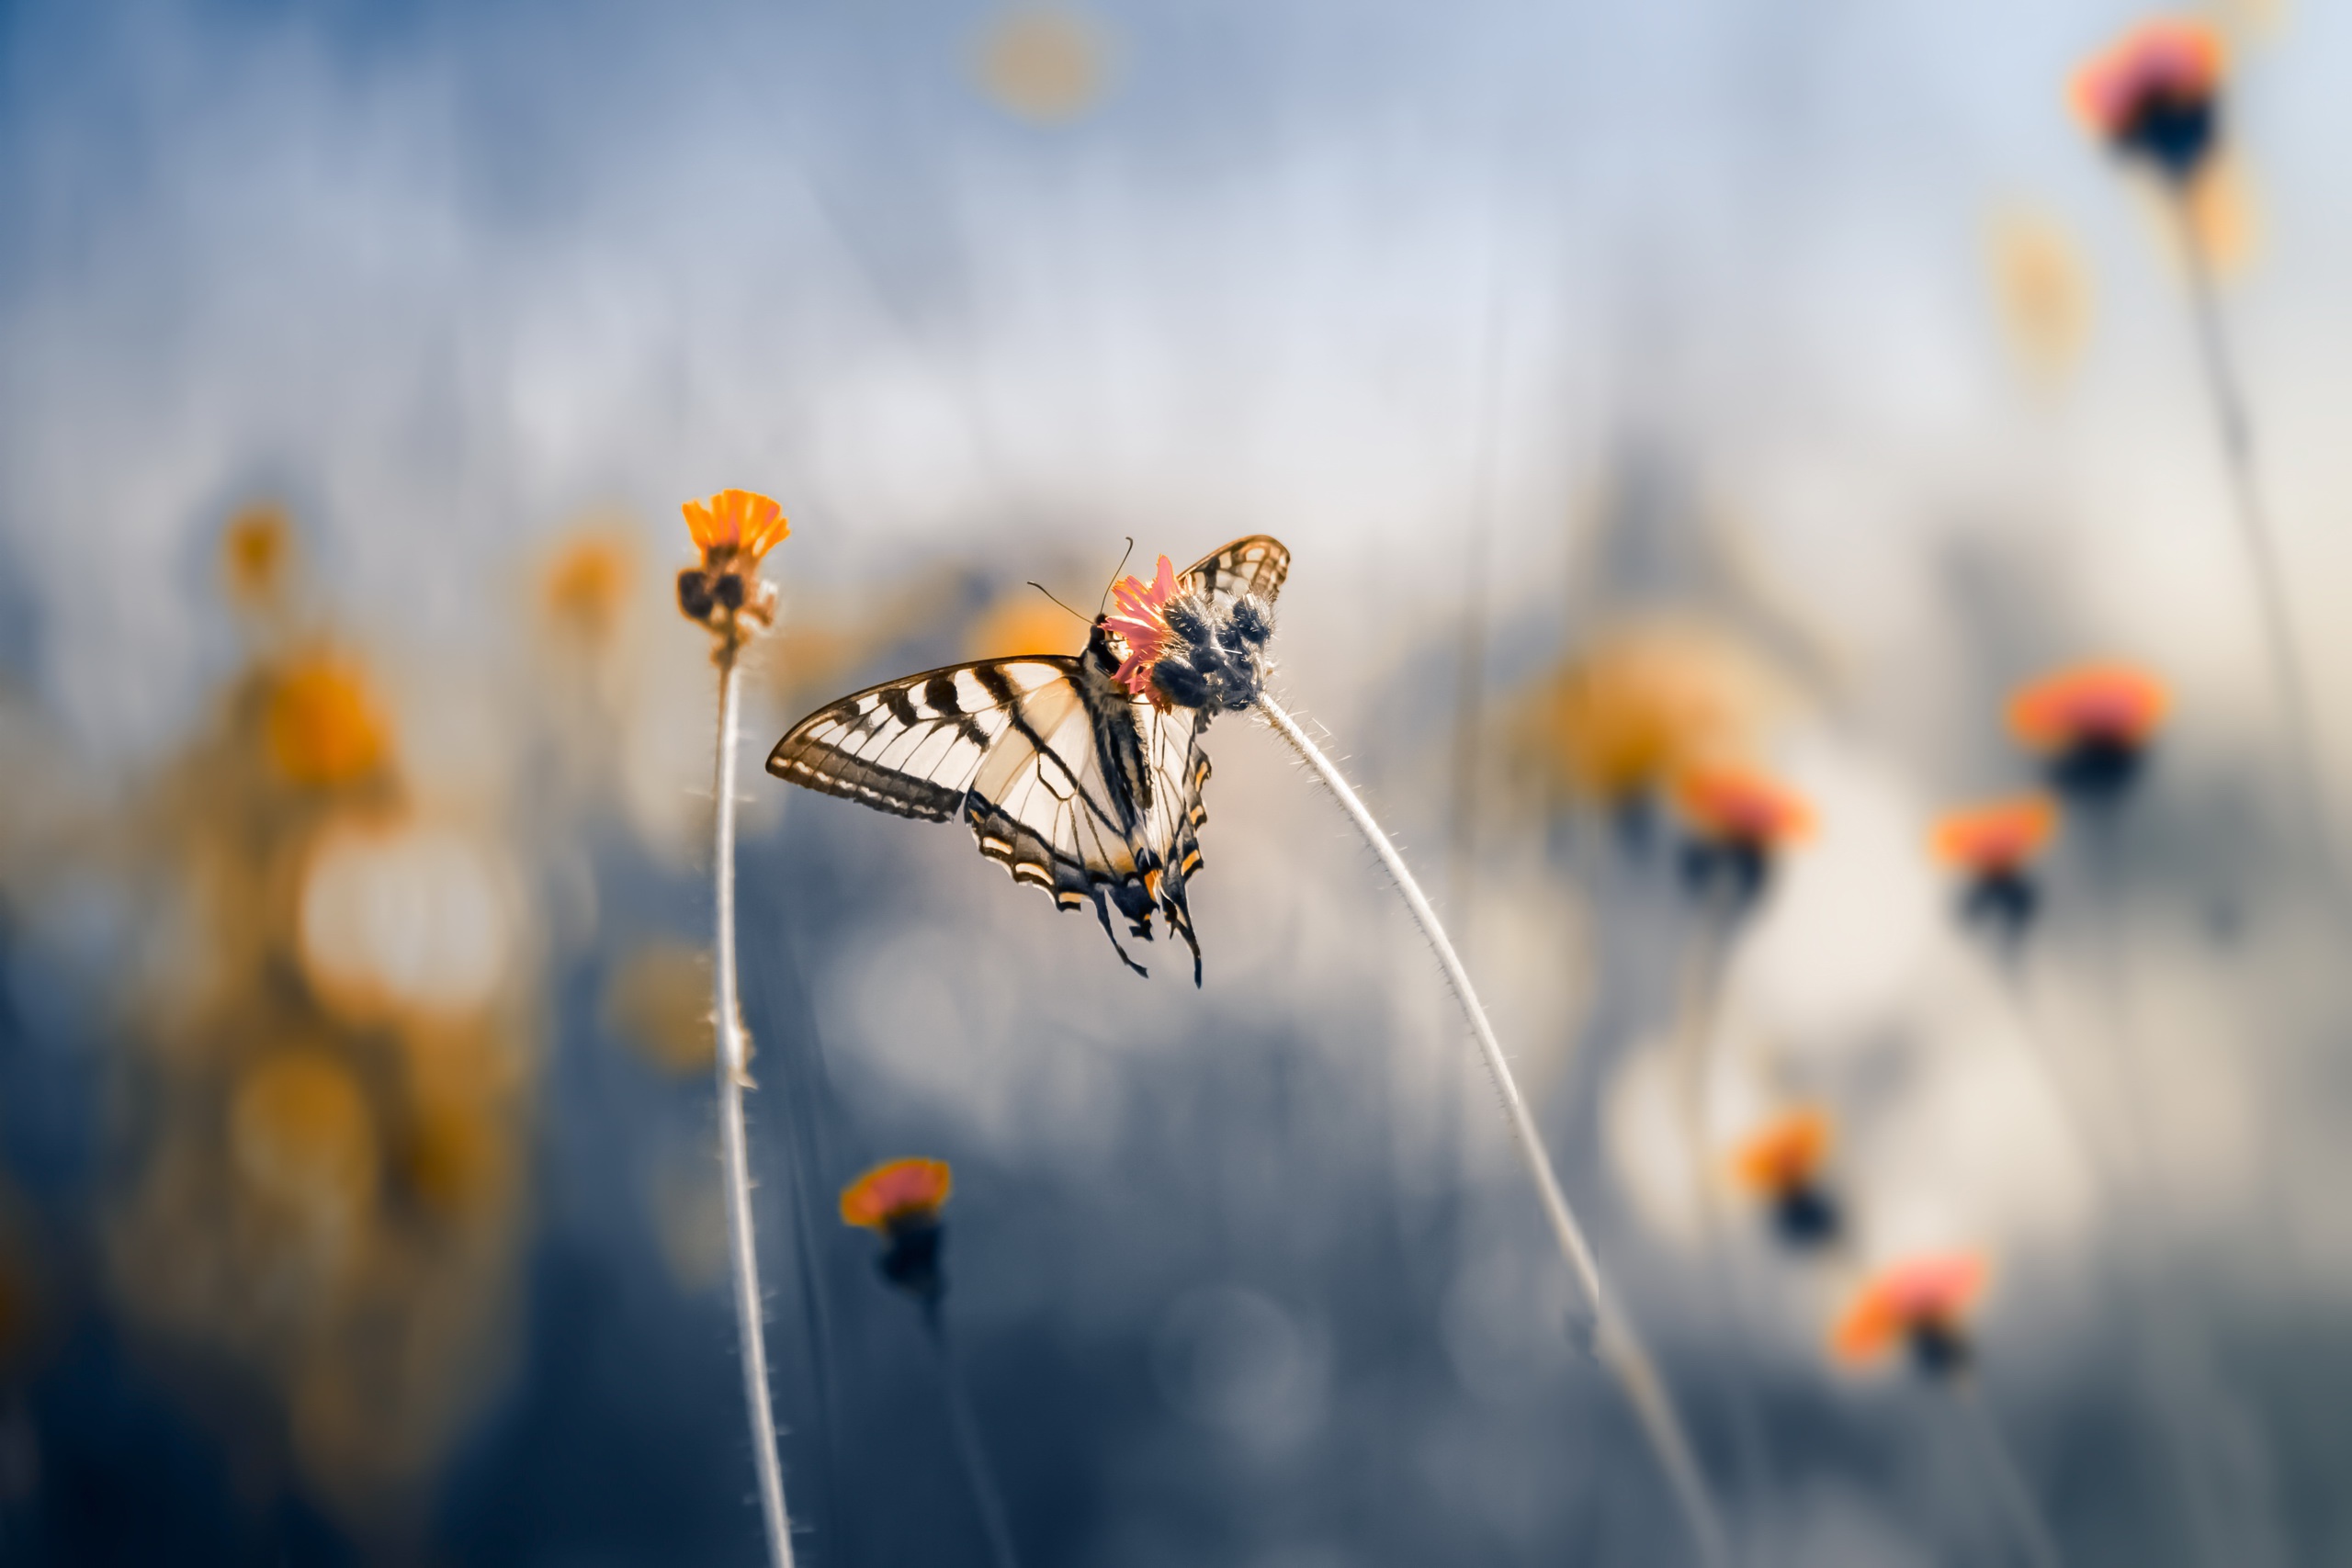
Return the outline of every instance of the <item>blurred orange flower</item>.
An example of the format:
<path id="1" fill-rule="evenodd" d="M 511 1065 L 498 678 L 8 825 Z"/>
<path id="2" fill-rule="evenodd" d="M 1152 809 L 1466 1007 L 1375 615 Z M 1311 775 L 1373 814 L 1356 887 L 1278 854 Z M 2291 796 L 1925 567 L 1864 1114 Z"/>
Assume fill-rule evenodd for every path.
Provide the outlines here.
<path id="1" fill-rule="evenodd" d="M 1930 833 L 1930 848 L 1936 859 L 1951 869 L 1977 877 L 2013 876 L 2045 850 L 2057 829 L 2057 804 L 2048 795 L 2035 793 L 1952 811 L 1938 819 Z"/>
<path id="2" fill-rule="evenodd" d="M 2224 55 L 2220 38 L 2204 23 L 2181 18 L 2159 18 L 2142 22 L 2087 62 L 2074 74 L 2069 96 L 2084 124 L 2121 153 L 2144 158 L 2178 182 L 2197 173 L 2215 143 Z"/>
<path id="3" fill-rule="evenodd" d="M 2114 661 L 2071 666 L 2019 687 L 2008 704 L 2007 719 L 2014 736 L 2029 749 L 2050 755 L 2093 744 L 2135 751 L 2145 746 L 2170 709 L 2170 694 L 2159 679 L 2139 667 Z"/>
<path id="4" fill-rule="evenodd" d="M 292 783 L 311 787 L 333 787 L 355 782 L 376 769 L 389 751 L 389 734 L 362 672 L 355 664 L 332 655 L 320 654 L 300 659 L 277 675 L 269 693 L 264 721 L 268 755 L 279 773 Z"/>
<path id="5" fill-rule="evenodd" d="M 1832 1125 L 1828 1113 L 1817 1107 L 1801 1107 L 1777 1116 L 1736 1145 L 1731 1158 L 1732 1174 L 1742 1188 L 1758 1196 L 1776 1200 L 1810 1188 L 1817 1179 L 1832 1142 Z"/>
<path id="6" fill-rule="evenodd" d="M 1695 838 L 1715 844 L 1767 852 L 1802 840 L 1814 830 L 1814 815 L 1808 801 L 1760 771 L 1738 765 L 1704 764 L 1686 770 L 1676 782 L 1675 800 L 1686 823 Z"/>
<path id="7" fill-rule="evenodd" d="M 925 1158 L 902 1158 L 870 1168 L 842 1190 L 839 1213 L 846 1224 L 887 1233 L 906 1225 L 932 1221 L 952 1194 L 952 1173 L 946 1161 Z"/>
<path id="8" fill-rule="evenodd" d="M 1973 1252 L 1922 1256 L 1891 1265 L 1863 1283 L 1836 1325 L 1829 1341 L 1834 1355 L 1851 1365 L 1871 1362 L 1905 1340 L 1928 1371 L 1951 1371 L 1966 1359 L 1966 1325 L 1988 1282 L 1989 1266 L 1983 1257 Z"/>
<path id="9" fill-rule="evenodd" d="M 243 606 L 266 606 L 282 592 L 293 554 L 292 527 L 285 510 L 274 504 L 262 503 L 246 508 L 231 520 L 221 539 L 222 563 L 232 597 Z"/>
<path id="10" fill-rule="evenodd" d="M 548 564 L 543 581 L 544 599 L 549 617 L 559 628 L 592 646 L 607 642 L 619 624 L 638 567 L 632 540 L 618 533 L 583 534 L 567 542 Z"/>

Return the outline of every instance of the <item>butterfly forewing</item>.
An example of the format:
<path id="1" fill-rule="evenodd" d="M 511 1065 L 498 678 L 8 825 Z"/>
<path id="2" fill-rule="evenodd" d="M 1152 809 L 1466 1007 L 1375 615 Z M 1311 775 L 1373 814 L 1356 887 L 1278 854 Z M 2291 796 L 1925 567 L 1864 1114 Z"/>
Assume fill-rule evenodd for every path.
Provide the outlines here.
<path id="1" fill-rule="evenodd" d="M 930 820 L 947 820 L 961 813 L 972 780 L 1004 737 L 1014 730 L 1017 712 L 1025 703 L 1069 688 L 1075 660 L 1058 655 L 988 660 L 906 677 L 853 694 L 802 720 L 778 742 L 768 759 L 768 771 L 791 782 L 898 814 Z"/>

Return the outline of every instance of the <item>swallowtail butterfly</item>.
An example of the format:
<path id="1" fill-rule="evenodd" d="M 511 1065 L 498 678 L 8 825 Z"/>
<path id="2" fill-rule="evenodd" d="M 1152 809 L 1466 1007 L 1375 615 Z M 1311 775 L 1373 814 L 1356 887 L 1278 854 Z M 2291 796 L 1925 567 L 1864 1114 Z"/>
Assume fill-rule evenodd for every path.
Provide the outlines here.
<path id="1" fill-rule="evenodd" d="M 799 721 L 773 749 L 767 770 L 782 779 L 910 818 L 966 821 L 982 854 L 1071 910 L 1091 901 L 1122 961 L 1140 975 L 1111 923 L 1114 904 L 1136 936 L 1150 941 L 1155 909 L 1192 950 L 1197 986 L 1202 965 L 1184 887 L 1203 864 L 1196 833 L 1206 818 L 1201 794 L 1211 770 L 1199 739 L 1216 713 L 1250 707 L 1262 682 L 1272 602 L 1288 572 L 1289 551 L 1270 536 L 1236 540 L 1193 564 L 1160 598 L 1165 634 L 1154 650 L 1131 647 L 1114 616 L 1097 615 L 1083 653 L 991 659 L 905 676 L 840 699 Z M 1147 677 L 1117 678 L 1141 653 L 1151 658 Z"/>

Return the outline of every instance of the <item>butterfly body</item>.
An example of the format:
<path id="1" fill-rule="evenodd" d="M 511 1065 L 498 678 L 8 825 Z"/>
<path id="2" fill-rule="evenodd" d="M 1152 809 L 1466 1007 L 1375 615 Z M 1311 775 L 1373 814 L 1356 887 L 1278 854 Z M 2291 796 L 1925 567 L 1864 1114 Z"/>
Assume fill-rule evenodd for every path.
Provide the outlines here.
<path id="1" fill-rule="evenodd" d="M 1207 818 L 1201 794 L 1211 769 L 1199 739 L 1216 712 L 1247 707 L 1262 682 L 1272 598 L 1287 571 L 1288 551 L 1261 535 L 1225 546 L 1172 582 L 1165 634 L 1140 651 L 1114 616 L 1097 616 L 1082 653 L 988 660 L 910 675 L 842 698 L 796 724 L 770 754 L 768 771 L 790 782 L 917 819 L 966 821 L 982 854 L 1069 910 L 1091 902 L 1123 962 L 1144 973 L 1120 944 L 1109 913 L 1115 906 L 1134 936 L 1150 941 L 1155 912 L 1192 948 L 1197 985 L 1201 959 L 1184 888 L 1203 864 L 1196 834 Z M 1137 668 L 1152 675 L 1143 693 L 1136 691 Z"/>

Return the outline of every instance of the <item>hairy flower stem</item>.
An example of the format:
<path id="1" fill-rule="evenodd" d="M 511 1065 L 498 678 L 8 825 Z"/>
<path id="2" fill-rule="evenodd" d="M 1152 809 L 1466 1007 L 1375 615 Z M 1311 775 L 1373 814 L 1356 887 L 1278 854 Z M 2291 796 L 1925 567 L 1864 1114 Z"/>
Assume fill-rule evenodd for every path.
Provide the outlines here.
<path id="1" fill-rule="evenodd" d="M 934 1301 L 924 1303 L 923 1317 L 926 1331 L 938 1355 L 956 1448 L 983 1527 L 992 1568 L 1019 1568 L 1006 1509 L 989 1465 L 957 1357 L 951 1342 L 942 1304 Z"/>
<path id="2" fill-rule="evenodd" d="M 2002 1512 L 2006 1515 L 2032 1568 L 2064 1568 L 2064 1560 L 2042 1514 L 1978 1391 L 1970 1383 L 1955 1382 L 1948 1386 L 1950 1400 L 1968 1438 L 1977 1463 Z"/>
<path id="3" fill-rule="evenodd" d="M 2213 259 L 2196 221 L 2188 184 L 2176 184 L 2168 196 L 2181 238 L 2192 320 L 2242 543 L 2255 586 L 2271 671 L 2291 755 L 2297 797 L 2332 882 L 2339 872 L 2334 836 L 2327 814 L 2316 720 L 2275 536 L 2256 475 L 2252 425 L 2222 321 Z"/>
<path id="4" fill-rule="evenodd" d="M 1730 1560 L 1718 1516 L 1665 1389 L 1636 1337 L 1605 1291 L 1598 1265 L 1564 1194 L 1544 1141 L 1468 975 L 1430 905 L 1388 838 L 1336 767 L 1271 694 L 1260 694 L 1257 708 L 1337 800 L 1377 857 L 1431 946 L 1476 1042 L 1501 1103 L 1506 1121 L 1558 1247 L 1580 1290 L 1590 1322 L 1593 1351 L 1619 1382 L 1676 1496 L 1704 1561 L 1712 1568 L 1725 1568 Z"/>
<path id="5" fill-rule="evenodd" d="M 771 1568 L 792 1568 L 794 1556 L 769 1394 L 742 1098 L 751 1082 L 747 1070 L 748 1043 L 739 1008 L 735 931 L 735 773 L 740 692 L 739 645 L 731 637 L 721 643 L 717 655 L 719 692 L 715 784 L 714 885 L 715 888 L 714 1004 L 717 1038 L 716 1074 L 730 1258 L 748 1416 Z"/>

